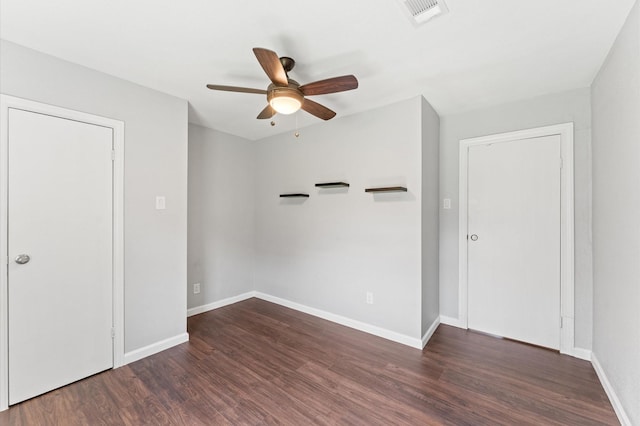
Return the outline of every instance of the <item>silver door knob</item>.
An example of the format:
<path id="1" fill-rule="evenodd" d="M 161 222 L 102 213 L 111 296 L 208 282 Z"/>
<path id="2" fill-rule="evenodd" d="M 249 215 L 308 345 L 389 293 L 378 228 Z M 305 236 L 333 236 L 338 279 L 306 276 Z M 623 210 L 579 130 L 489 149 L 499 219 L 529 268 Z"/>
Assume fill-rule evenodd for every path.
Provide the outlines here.
<path id="1" fill-rule="evenodd" d="M 472 241 L 476 241 L 478 240 L 478 236 L 476 234 L 472 234 L 470 237 L 470 238 Z"/>
<path id="2" fill-rule="evenodd" d="M 21 254 L 15 257 L 15 263 L 20 264 L 25 264 L 29 262 L 30 260 L 30 256 L 26 254 Z"/>

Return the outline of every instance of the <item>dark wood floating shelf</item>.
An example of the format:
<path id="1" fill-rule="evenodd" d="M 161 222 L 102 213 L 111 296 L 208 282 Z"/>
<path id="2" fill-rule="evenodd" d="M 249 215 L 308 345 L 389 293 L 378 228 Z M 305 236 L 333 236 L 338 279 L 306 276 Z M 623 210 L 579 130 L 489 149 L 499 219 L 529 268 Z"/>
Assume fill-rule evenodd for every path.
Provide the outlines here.
<path id="1" fill-rule="evenodd" d="M 280 194 L 280 197 L 283 198 L 308 198 L 309 196 L 309 194 L 297 193 L 292 193 L 288 194 Z"/>
<path id="2" fill-rule="evenodd" d="M 341 182 L 329 182 L 327 183 L 319 183 L 315 184 L 316 187 L 321 188 L 330 188 L 349 187 L 349 183 Z"/>
<path id="3" fill-rule="evenodd" d="M 407 192 L 407 188 L 405 187 L 395 186 L 397 187 L 383 187 L 369 188 L 365 189 L 365 192 L 377 193 L 378 192 Z"/>

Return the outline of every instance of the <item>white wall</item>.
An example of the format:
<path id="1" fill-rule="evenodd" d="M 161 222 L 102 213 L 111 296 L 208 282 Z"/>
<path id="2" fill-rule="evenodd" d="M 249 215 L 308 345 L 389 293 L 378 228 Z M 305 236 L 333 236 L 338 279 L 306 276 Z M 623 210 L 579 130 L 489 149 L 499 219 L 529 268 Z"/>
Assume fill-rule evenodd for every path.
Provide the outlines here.
<path id="1" fill-rule="evenodd" d="M 634 425 L 640 424 L 640 5 L 636 4 L 592 87 L 593 113 L 593 217 L 594 263 L 594 314 L 593 353 L 601 366 L 630 421 Z"/>
<path id="2" fill-rule="evenodd" d="M 178 336 L 186 332 L 186 296 L 185 292 L 187 239 L 187 102 L 177 98 L 7 42 L 0 41 L 0 89 L 2 93 L 125 121 L 125 200 L 124 204 L 125 236 L 125 351 L 129 352 L 166 339 Z M 156 195 L 166 195 L 167 210 L 159 211 L 154 209 Z"/>
<path id="3" fill-rule="evenodd" d="M 458 230 L 459 140 L 468 138 L 569 122 L 574 122 L 575 200 L 575 345 L 579 348 L 590 349 L 592 332 L 592 253 L 591 230 L 591 127 L 590 90 L 585 88 L 470 112 L 441 117 L 440 167 L 440 315 L 458 318 Z M 448 210 L 441 209 L 443 198 L 452 198 L 452 208 Z"/>
<path id="4" fill-rule="evenodd" d="M 188 280 L 187 292 L 189 309 L 198 307 L 254 290 L 253 282 L 254 258 L 254 199 L 256 194 L 254 175 L 254 143 L 236 136 L 189 124 L 189 151 Z M 198 281 L 201 285 L 201 293 L 193 294 L 193 285 Z"/>
<path id="5" fill-rule="evenodd" d="M 288 133 L 256 141 L 256 289 L 265 293 L 392 331 L 415 339 L 421 336 L 421 99 L 417 97 L 400 103 L 301 129 L 299 139 Z M 408 192 L 379 195 L 365 194 L 364 189 L 372 186 L 408 186 Z M 347 190 L 317 190 L 314 183 L 344 181 L 352 185 Z M 311 194 L 307 200 L 287 200 L 279 198 L 279 193 L 300 192 Z M 374 305 L 365 304 L 366 291 L 374 293 Z"/>
<path id="6" fill-rule="evenodd" d="M 439 157 L 440 119 L 437 113 L 425 99 L 421 98 L 422 171 L 422 290 L 422 323 L 421 334 L 424 335 L 439 316 L 439 188 Z"/>

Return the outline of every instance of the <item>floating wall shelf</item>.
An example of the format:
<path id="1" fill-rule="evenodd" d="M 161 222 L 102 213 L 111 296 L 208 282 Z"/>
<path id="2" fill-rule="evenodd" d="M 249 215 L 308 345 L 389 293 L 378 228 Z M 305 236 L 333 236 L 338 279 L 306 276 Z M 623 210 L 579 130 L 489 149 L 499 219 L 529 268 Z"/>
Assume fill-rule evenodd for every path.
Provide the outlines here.
<path id="1" fill-rule="evenodd" d="M 308 198 L 309 196 L 309 194 L 297 193 L 292 193 L 288 194 L 280 194 L 280 197 L 283 198 Z"/>
<path id="2" fill-rule="evenodd" d="M 383 187 L 369 188 L 365 189 L 365 192 L 377 193 L 380 192 L 407 192 L 407 188 L 405 187 L 395 186 L 397 187 Z"/>
<path id="3" fill-rule="evenodd" d="M 330 182 L 326 183 L 319 183 L 315 184 L 316 187 L 321 188 L 332 188 L 347 187 L 351 186 L 347 183 L 343 182 Z"/>

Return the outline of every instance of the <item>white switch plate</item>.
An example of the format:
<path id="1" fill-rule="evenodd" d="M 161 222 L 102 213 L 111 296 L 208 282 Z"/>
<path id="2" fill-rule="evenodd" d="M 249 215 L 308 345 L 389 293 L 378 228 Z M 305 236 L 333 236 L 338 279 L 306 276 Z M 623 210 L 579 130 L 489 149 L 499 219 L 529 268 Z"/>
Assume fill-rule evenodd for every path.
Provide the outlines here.
<path id="1" fill-rule="evenodd" d="M 166 209 L 166 201 L 165 196 L 156 196 L 155 202 L 155 206 L 156 210 L 162 210 Z"/>
<path id="2" fill-rule="evenodd" d="M 193 284 L 193 293 L 196 294 L 200 293 L 200 283 L 197 283 Z"/>
<path id="3" fill-rule="evenodd" d="M 446 197 L 443 201 L 443 208 L 446 209 L 451 209 L 451 199 L 447 198 Z"/>
<path id="4" fill-rule="evenodd" d="M 373 293 L 371 292 L 366 292 L 366 303 L 369 304 L 373 304 Z"/>

